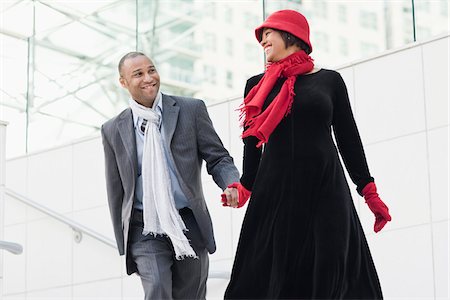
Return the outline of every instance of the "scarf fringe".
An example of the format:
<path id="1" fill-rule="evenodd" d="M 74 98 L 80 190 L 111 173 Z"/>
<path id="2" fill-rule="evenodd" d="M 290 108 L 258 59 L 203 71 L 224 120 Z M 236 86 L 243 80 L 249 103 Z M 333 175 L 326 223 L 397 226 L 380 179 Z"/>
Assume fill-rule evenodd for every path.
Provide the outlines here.
<path id="1" fill-rule="evenodd" d="M 181 255 L 177 255 L 175 256 L 176 260 L 182 260 L 186 258 L 200 259 L 199 258 L 197 255 L 185 254 L 179 254 Z"/>
<path id="2" fill-rule="evenodd" d="M 266 71 L 260 81 L 250 91 L 245 98 L 243 102 L 239 107 L 239 125 L 245 129 L 240 137 L 244 138 L 250 136 L 256 136 L 259 140 L 258 147 L 267 142 L 272 132 L 283 118 L 289 115 L 291 111 L 295 94 L 294 90 L 295 86 L 296 76 L 309 72 L 314 68 L 313 59 L 303 51 L 298 51 L 279 61 L 268 65 Z M 262 108 L 267 97 L 273 88 L 277 81 L 280 77 L 286 77 L 287 79 L 284 83 L 279 93 L 265 110 L 268 113 L 262 113 Z M 280 98 L 280 94 L 286 95 Z"/>
<path id="3" fill-rule="evenodd" d="M 289 90 L 288 92 L 289 102 L 286 113 L 285 113 L 284 117 L 288 117 L 286 116 L 289 115 L 291 111 L 293 103 L 293 100 L 296 94 L 295 95 L 294 89 L 295 85 L 295 77 L 290 77 L 288 80 L 290 80 L 293 82 L 289 82 L 288 85 Z M 294 80 L 291 80 L 291 78 L 293 78 Z"/>
<path id="4" fill-rule="evenodd" d="M 185 257 L 194 257 L 196 254 L 184 233 L 186 227 L 176 207 L 171 187 L 171 182 L 167 164 L 164 154 L 163 143 L 159 127 L 161 120 L 160 115 L 154 110 L 143 106 L 131 99 L 130 106 L 134 113 L 140 117 L 148 120 L 144 135 L 144 141 L 142 159 L 142 171 L 143 193 L 142 201 L 143 209 L 144 234 L 151 234 L 155 236 L 159 234 L 165 234 L 171 242 L 177 259 Z M 157 104 L 155 101 L 154 105 L 156 109 Z"/>

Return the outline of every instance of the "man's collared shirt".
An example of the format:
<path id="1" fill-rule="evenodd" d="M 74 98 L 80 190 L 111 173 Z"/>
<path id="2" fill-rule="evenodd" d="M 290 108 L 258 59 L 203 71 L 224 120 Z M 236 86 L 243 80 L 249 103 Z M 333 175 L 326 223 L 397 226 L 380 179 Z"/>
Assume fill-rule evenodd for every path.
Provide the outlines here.
<path id="1" fill-rule="evenodd" d="M 162 96 L 161 92 L 158 92 L 153 105 L 157 104 L 156 113 L 161 117 L 160 129 L 164 152 L 164 156 L 166 160 L 169 171 L 169 174 L 176 208 L 179 209 L 190 206 L 188 200 L 181 189 L 178 179 L 176 175 L 174 163 L 170 158 L 165 139 L 163 122 L 162 121 Z M 134 208 L 143 209 L 142 201 L 143 193 L 141 170 L 142 170 L 142 160 L 144 140 L 144 132 L 140 129 L 145 127 L 145 123 L 143 126 L 144 119 L 138 116 L 133 113 L 133 118 L 136 140 L 138 168 L 138 174 L 136 182 L 135 193 Z"/>

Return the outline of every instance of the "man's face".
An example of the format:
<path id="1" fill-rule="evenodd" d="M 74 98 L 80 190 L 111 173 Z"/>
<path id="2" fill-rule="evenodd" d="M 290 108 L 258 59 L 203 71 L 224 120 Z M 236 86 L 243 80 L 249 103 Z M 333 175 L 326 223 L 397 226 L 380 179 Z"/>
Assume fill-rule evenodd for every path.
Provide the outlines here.
<path id="1" fill-rule="evenodd" d="M 154 101 L 160 86 L 160 77 L 152 61 L 148 57 L 141 55 L 135 57 L 126 59 L 123 64 L 121 71 L 121 76 L 119 80 L 122 86 L 128 90 L 132 98 L 140 104 L 148 107 L 152 107 Z"/>

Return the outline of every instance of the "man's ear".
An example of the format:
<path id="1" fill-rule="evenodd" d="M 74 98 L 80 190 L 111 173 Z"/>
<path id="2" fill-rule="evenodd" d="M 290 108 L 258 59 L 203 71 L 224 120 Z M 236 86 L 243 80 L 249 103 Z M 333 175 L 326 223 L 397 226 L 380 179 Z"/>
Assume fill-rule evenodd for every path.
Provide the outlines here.
<path id="1" fill-rule="evenodd" d="M 126 88 L 126 80 L 121 76 L 119 79 L 119 81 L 122 87 L 125 88 Z"/>

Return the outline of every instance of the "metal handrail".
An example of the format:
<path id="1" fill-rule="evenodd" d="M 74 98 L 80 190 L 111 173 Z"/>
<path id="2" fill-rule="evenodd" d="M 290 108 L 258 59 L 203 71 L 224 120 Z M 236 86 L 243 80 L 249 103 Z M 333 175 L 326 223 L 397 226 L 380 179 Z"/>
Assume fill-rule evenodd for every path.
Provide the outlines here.
<path id="1" fill-rule="evenodd" d="M 85 226 L 73 220 L 38 203 L 8 188 L 4 189 L 6 195 L 8 195 L 20 201 L 25 204 L 30 206 L 39 211 L 69 226 L 76 233 L 75 237 L 77 241 L 81 241 L 83 233 L 113 248 L 117 249 L 115 241 Z"/>
<path id="2" fill-rule="evenodd" d="M 5 194 L 18 200 L 25 204 L 30 206 L 39 211 L 71 227 L 73 231 L 77 234 L 75 237 L 78 241 L 81 241 L 82 234 L 86 234 L 99 241 L 113 248 L 117 249 L 116 243 L 111 239 L 81 224 L 66 217 L 61 214 L 50 209 L 12 190 L 8 188 L 4 188 Z M 230 279 L 230 271 L 225 271 L 209 270 L 209 278 L 220 279 Z M 2 246 L 0 242 L 0 249 Z"/>
<path id="3" fill-rule="evenodd" d="M 23 248 L 22 245 L 15 243 L 4 241 L 0 241 L 0 249 L 3 249 L 8 251 L 14 254 L 20 254 L 23 252 Z"/>

